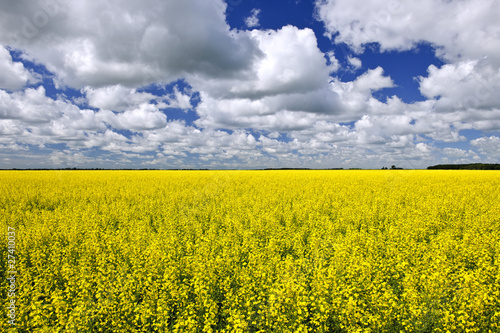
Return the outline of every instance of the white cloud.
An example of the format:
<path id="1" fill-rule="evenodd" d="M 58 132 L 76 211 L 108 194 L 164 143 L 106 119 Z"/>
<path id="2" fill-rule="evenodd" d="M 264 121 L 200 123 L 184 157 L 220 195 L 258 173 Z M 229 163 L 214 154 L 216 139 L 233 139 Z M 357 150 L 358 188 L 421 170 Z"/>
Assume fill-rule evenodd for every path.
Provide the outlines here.
<path id="1" fill-rule="evenodd" d="M 6 142 L 14 143 L 15 139 L 16 138 L 17 138 L 25 132 L 25 130 L 19 121 L 10 119 L 0 119 L 0 139 L 2 142 Z"/>
<path id="2" fill-rule="evenodd" d="M 492 0 L 437 1 L 433 0 L 413 1 L 388 1 L 376 0 L 367 2 L 360 0 L 316 0 L 317 18 L 324 22 L 328 36 L 338 42 L 345 42 L 357 52 L 362 53 L 367 43 L 379 43 L 382 51 L 394 50 L 399 51 L 411 49 L 423 42 L 428 43 L 435 47 L 438 56 L 447 63 L 439 68 L 433 65 L 429 66 L 427 77 L 419 77 L 421 93 L 430 100 L 426 102 L 407 105 L 396 101 L 381 103 L 371 98 L 368 114 L 395 114 L 420 107 L 427 118 L 418 117 L 417 128 L 428 134 L 431 138 L 448 142 L 464 140 L 457 130 L 449 131 L 450 127 L 496 130 L 500 125 L 497 119 L 500 108 L 500 98 L 497 92 L 500 87 L 500 43 L 496 42 L 500 35 L 500 25 L 497 17 L 500 10 L 500 2 Z M 354 84 L 334 82 L 335 91 L 355 109 L 363 108 L 362 96 L 351 93 L 349 87 Z M 437 116 L 433 112 L 446 113 L 449 115 Z"/>
<path id="3" fill-rule="evenodd" d="M 360 52 L 364 44 L 374 42 L 380 43 L 382 50 L 407 50 L 412 48 L 421 41 L 427 41 L 441 48 L 441 55 L 450 61 L 456 61 L 460 59 L 480 59 L 486 55 L 493 57 L 492 61 L 496 66 L 500 66 L 500 45 L 497 41 L 499 32 L 498 14 L 500 10 L 500 2 L 493 0 L 437 1 L 433 0 L 409 1 L 395 1 L 375 0 L 367 2 L 362 0 L 316 0 L 318 18 L 323 21 L 330 37 L 334 37 L 336 42 L 345 42 Z"/>
<path id="4" fill-rule="evenodd" d="M 330 73 L 334 73 L 338 71 L 340 67 L 340 62 L 339 64 L 338 58 L 337 60 L 333 51 L 330 51 L 326 53 L 326 56 L 328 60 L 328 68 Z"/>
<path id="5" fill-rule="evenodd" d="M 496 92 L 500 87 L 500 70 L 496 70 L 488 64 L 486 58 L 480 61 L 476 60 L 462 61 L 455 64 L 448 64 L 438 68 L 432 65 L 428 69 L 429 74 L 428 77 L 420 77 L 420 90 L 424 96 L 431 98 L 440 98 L 435 106 L 435 110 L 443 112 L 448 112 L 458 110 L 492 110 L 500 108 L 500 95 Z"/>
<path id="6" fill-rule="evenodd" d="M 347 60 L 348 60 L 349 64 L 356 70 L 361 68 L 362 66 L 362 61 L 358 58 L 349 56 Z"/>
<path id="7" fill-rule="evenodd" d="M 428 143 L 422 142 L 415 133 L 425 131 L 446 132 L 446 127 L 426 127 L 414 118 L 428 119 L 428 114 L 417 115 L 414 111 L 400 116 L 383 115 L 365 116 L 352 127 L 338 124 L 327 119 L 329 115 L 292 111 L 282 111 L 270 115 L 241 117 L 239 121 L 246 121 L 255 128 L 279 129 L 283 133 L 288 133 L 289 142 L 279 141 L 277 133 L 255 137 L 246 130 L 238 129 L 231 133 L 209 129 L 201 130 L 177 121 L 166 122 L 163 114 L 158 112 L 155 105 L 144 103 L 136 109 L 121 112 L 82 110 L 63 101 L 50 99 L 39 92 L 40 103 L 47 106 L 55 104 L 63 111 L 54 115 L 51 121 L 34 125 L 18 119 L 0 119 L 0 131 L 3 135 L 0 144 L 21 144 L 41 145 L 51 143 L 66 143 L 69 150 L 63 154 L 53 154 L 55 161 L 73 163 L 70 156 L 80 156 L 76 152 L 84 154 L 86 163 L 89 161 L 87 148 L 111 152 L 119 165 L 130 163 L 141 163 L 135 165 L 199 167 L 266 167 L 282 165 L 316 167 L 380 167 L 388 163 L 406 167 L 424 167 L 429 164 L 434 148 Z M 133 131 L 129 138 L 119 133 L 122 128 Z M 147 157 L 149 152 L 157 152 L 157 157 Z M 189 161 L 188 156 L 200 156 Z M 11 136 L 17 136 L 13 142 Z M 103 163 L 96 159 L 94 163 Z"/>
<path id="8" fill-rule="evenodd" d="M 44 87 L 23 88 L 36 80 L 22 63 L 14 62 L 6 48 L 0 48 L 0 69 L 7 74 L 0 79 L 0 147 L 11 152 L 14 147 L 38 146 L 51 152 L 47 163 L 69 165 L 83 161 L 81 165 L 122 165 L 194 167 L 278 167 L 282 166 L 329 167 L 380 167 L 394 164 L 405 167 L 427 167 L 438 153 L 456 159 L 477 159 L 475 151 L 437 149 L 434 141 L 453 142 L 466 140 L 460 131 L 464 129 L 500 130 L 500 100 L 496 93 L 500 82 L 497 42 L 485 44 L 498 34 L 498 25 L 489 12 L 498 8 L 494 2 L 483 0 L 470 7 L 471 1 L 425 1 L 421 3 L 401 2 L 399 7 L 380 1 L 363 2 L 356 0 L 318 1 L 319 14 L 331 33 L 360 52 L 365 42 L 379 42 L 383 50 L 404 50 L 424 40 L 433 44 L 448 63 L 440 68 L 430 66 L 428 76 L 419 78 L 421 91 L 428 101 L 407 104 L 395 95 L 382 102 L 372 96 L 374 92 L 396 86 L 382 67 L 372 68 L 348 83 L 330 75 L 338 72 L 341 66 L 333 52 L 321 53 L 314 30 L 287 26 L 277 30 L 231 30 L 226 22 L 223 0 L 147 1 L 84 1 L 45 0 L 43 7 L 37 2 L 21 0 L 0 3 L 0 43 L 18 47 L 24 59 L 32 59 L 52 72 L 59 87 L 67 85 L 80 90 L 82 96 L 66 98 L 62 89 L 56 99 L 47 96 Z M 472 148 L 490 157 L 498 155 L 498 137 L 492 136 L 471 141 Z M 192 126 L 182 121 L 169 119 L 167 108 L 194 109 L 199 117 Z M 363 64 L 358 57 L 347 57 L 347 69 L 361 70 Z M 159 96 L 162 86 L 181 77 L 188 87 L 179 84 Z M 254 10 L 247 26 L 257 27 L 259 11 Z M 62 151 L 48 148 L 54 143 L 67 145 Z M 151 84 L 160 89 L 146 89 Z M 2 154 L 7 160 L 14 155 Z"/>
<path id="9" fill-rule="evenodd" d="M 343 82 L 338 79 L 333 79 L 330 85 L 330 89 L 338 95 L 341 102 L 343 113 L 342 111 L 336 119 L 343 121 L 351 121 L 359 119 L 363 114 L 372 113 L 376 110 L 381 113 L 394 112 L 388 104 L 378 102 L 372 97 L 372 93 L 381 89 L 394 87 L 394 81 L 389 77 L 383 75 L 383 68 L 379 67 L 370 70 L 359 76 L 353 81 L 347 82 Z M 391 104 L 397 104 L 398 100 L 394 99 L 387 101 Z M 399 106 L 397 112 L 405 110 Z"/>
<path id="10" fill-rule="evenodd" d="M 170 99 L 169 102 L 169 106 L 173 108 L 188 109 L 192 108 L 191 100 L 191 96 L 188 94 L 183 94 L 183 91 L 182 93 L 176 85 L 174 88 L 174 98 Z"/>
<path id="11" fill-rule="evenodd" d="M 86 95 L 89 105 L 96 108 L 117 111 L 124 111 L 157 98 L 155 96 L 149 93 L 139 93 L 134 89 L 124 87 L 120 85 L 116 85 L 114 86 L 110 86 L 99 88 L 86 87 L 81 91 Z"/>
<path id="12" fill-rule="evenodd" d="M 301 29 L 291 26 L 286 26 L 279 30 L 255 30 L 246 32 L 249 37 L 258 47 L 262 56 L 253 62 L 251 70 L 237 77 L 225 80 L 206 80 L 195 77 L 188 77 L 188 81 L 193 84 L 195 89 L 207 92 L 213 96 L 222 97 L 240 97 L 256 98 L 284 93 L 298 93 L 312 91 L 324 87 L 330 78 L 326 69 L 326 60 L 317 45 L 317 41 L 314 32 L 310 29 Z"/>
<path id="13" fill-rule="evenodd" d="M 245 23 L 248 28 L 254 28 L 259 26 L 260 25 L 258 15 L 259 17 L 260 11 L 261 13 L 260 9 L 255 9 L 254 7 L 251 12 L 252 15 L 248 17 L 245 19 Z"/>
<path id="14" fill-rule="evenodd" d="M 269 128 L 284 129 L 302 128 L 314 122 L 314 116 L 303 117 L 305 113 L 328 114 L 340 114 L 351 110 L 352 101 L 343 104 L 330 84 L 329 74 L 337 69 L 339 65 L 332 52 L 326 57 L 318 48 L 315 34 L 312 30 L 286 26 L 278 30 L 229 31 L 224 15 L 225 5 L 222 1 L 202 2 L 187 0 L 181 4 L 167 3 L 151 7 L 146 3 L 139 6 L 126 2 L 119 6 L 112 7 L 113 3 L 87 2 L 78 4 L 70 2 L 61 3 L 59 10 L 36 35 L 29 39 L 21 39 L 18 45 L 27 55 L 40 61 L 56 74 L 57 81 L 77 87 L 81 86 L 90 106 L 105 110 L 124 112 L 153 101 L 164 103 L 168 107 L 191 108 L 190 96 L 175 89 L 174 96 L 157 96 L 137 91 L 136 87 L 147 83 L 170 80 L 182 76 L 203 97 L 197 111 L 201 118 L 196 124 L 208 128 L 221 127 L 238 128 L 244 127 Z M 351 96 L 362 93 L 364 100 L 356 106 L 359 113 L 365 106 L 372 91 L 389 86 L 391 80 L 382 76 L 382 69 L 376 69 L 357 80 Z M 19 7 L 16 14 L 8 10 L 4 15 L 8 24 L 0 25 L 7 33 L 16 27 L 12 20 L 27 10 Z M 186 28 L 185 20 L 196 22 Z M 349 114 L 350 119 L 359 114 Z M 34 5 L 26 3 L 32 10 Z"/>
<path id="15" fill-rule="evenodd" d="M 218 0 L 207 1 L 203 0 L 167 1 L 148 0 L 140 2 L 115 0 L 103 2 L 94 0 L 78 2 L 60 0 L 53 5 L 58 8 L 48 13 L 37 2 L 24 0 L 14 3 L 0 2 L 0 43 L 21 49 L 31 58 L 46 65 L 51 72 L 55 73 L 58 82 L 77 88 L 110 86 L 119 84 L 132 87 L 142 86 L 161 81 L 170 82 L 191 73 L 208 77 L 226 77 L 249 68 L 259 51 L 246 33 L 231 31 L 225 20 L 225 2 Z M 47 18 L 43 22 L 36 19 L 43 16 Z"/>
<path id="16" fill-rule="evenodd" d="M 394 83 L 390 77 L 383 76 L 383 70 L 380 66 L 372 70 L 368 70 L 367 72 L 360 76 L 353 82 L 355 90 L 362 92 L 369 91 L 376 91 L 381 89 L 386 88 L 394 87 Z"/>
<path id="17" fill-rule="evenodd" d="M 254 87 L 256 91 L 275 93 L 305 92 L 315 90 L 323 86 L 328 77 L 325 71 L 326 61 L 323 55 L 317 46 L 317 42 L 314 32 L 310 29 L 300 29 L 291 26 L 287 26 L 277 31 L 259 31 L 255 30 L 250 33 L 254 41 L 255 39 L 261 51 L 265 54 L 265 58 L 257 64 L 257 75 L 259 79 Z"/>
<path id="18" fill-rule="evenodd" d="M 500 156 L 500 138 L 496 136 L 492 136 L 488 137 L 482 137 L 471 141 L 471 145 L 478 148 L 479 152 L 487 156 L 489 160 L 493 162 L 498 163 L 498 159 Z"/>
<path id="19" fill-rule="evenodd" d="M 163 128 L 167 123 L 167 118 L 165 114 L 159 111 L 156 105 L 144 103 L 140 105 L 136 108 L 119 114 L 115 114 L 110 111 L 102 111 L 97 114 L 99 118 L 117 130 L 122 130 L 139 131 Z"/>
<path id="20" fill-rule="evenodd" d="M 252 71 L 238 78 L 227 80 L 200 80 L 191 77 L 187 80 L 192 83 L 194 89 L 201 91 L 201 103 L 197 109 L 201 119 L 197 121 L 198 125 L 204 127 L 241 128 L 251 127 L 272 129 L 273 125 L 288 128 L 302 127 L 304 113 L 331 114 L 339 113 L 341 106 L 337 94 L 329 88 L 329 70 L 323 53 L 319 50 L 314 32 L 309 29 L 300 29 L 290 26 L 286 26 L 279 30 L 253 31 L 248 33 L 264 55 L 254 63 Z M 300 113 L 295 116 L 292 112 Z M 332 62 L 335 57 L 331 55 Z"/>
<path id="21" fill-rule="evenodd" d="M 45 90 L 42 85 L 36 89 L 31 88 L 21 92 L 17 92 L 10 94 L 0 89 L 0 119 L 15 119 L 32 124 L 46 123 L 61 116 L 62 112 L 62 102 L 47 99 L 45 95 Z"/>
<path id="22" fill-rule="evenodd" d="M 468 122 L 464 124 L 464 129 L 471 128 L 484 131 L 500 131 L 500 108 L 495 110 L 488 111 L 462 112 L 462 117 L 464 122 Z"/>
<path id="23" fill-rule="evenodd" d="M 55 151 L 50 153 L 49 159 L 52 164 L 56 167 L 89 167 L 87 166 L 95 167 L 95 159 L 87 157 L 81 152 L 74 151 L 68 150 L 61 151 Z"/>
<path id="24" fill-rule="evenodd" d="M 105 132 L 91 133 L 87 136 L 87 140 L 81 142 L 85 148 L 91 148 L 98 147 L 103 150 L 108 151 L 112 151 L 118 153 L 129 150 L 127 144 L 128 139 L 124 136 L 111 130 L 106 130 Z"/>
<path id="25" fill-rule="evenodd" d="M 443 154 L 450 157 L 455 158 L 474 158 L 477 154 L 471 150 L 468 151 L 463 149 L 455 148 L 451 148 L 447 147 L 447 148 L 442 149 Z"/>
<path id="26" fill-rule="evenodd" d="M 13 91 L 18 90 L 24 87 L 28 82 L 35 83 L 38 81 L 30 71 L 25 68 L 21 62 L 14 62 L 8 50 L 4 46 L 0 45 L 0 89 L 10 90 Z"/>
<path id="27" fill-rule="evenodd" d="M 173 108 L 188 109 L 192 108 L 190 92 L 186 90 L 180 91 L 177 85 L 173 87 L 173 92 L 160 96 L 145 92 L 139 92 L 135 89 L 118 85 L 99 88 L 86 87 L 81 90 L 85 94 L 88 105 L 95 108 L 120 112 L 137 109 L 140 106 L 149 102 L 154 103 L 160 108 Z"/>

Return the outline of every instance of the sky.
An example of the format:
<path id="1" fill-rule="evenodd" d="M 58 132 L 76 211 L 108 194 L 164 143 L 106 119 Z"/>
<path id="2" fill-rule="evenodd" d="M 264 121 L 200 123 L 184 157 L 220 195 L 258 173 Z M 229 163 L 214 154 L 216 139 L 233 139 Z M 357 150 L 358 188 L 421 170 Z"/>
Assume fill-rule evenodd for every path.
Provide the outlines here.
<path id="1" fill-rule="evenodd" d="M 224 169 L 297 168 L 380 168 L 393 166 L 416 169 L 443 163 L 500 163 L 500 0 L 226 0 L 85 0 L 18 0 L 0 2 L 0 168 Z"/>

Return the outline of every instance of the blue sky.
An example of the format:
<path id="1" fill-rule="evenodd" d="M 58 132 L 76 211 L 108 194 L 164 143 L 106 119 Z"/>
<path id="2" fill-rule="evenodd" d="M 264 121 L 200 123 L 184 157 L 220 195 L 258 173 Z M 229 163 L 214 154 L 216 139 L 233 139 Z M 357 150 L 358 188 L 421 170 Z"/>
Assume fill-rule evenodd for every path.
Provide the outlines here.
<path id="1" fill-rule="evenodd" d="M 21 1 L 0 3 L 0 168 L 191 168 L 232 169 L 284 167 L 331 168 L 378 168 L 395 165 L 407 168 L 421 168 L 440 163 L 500 163 L 500 26 L 497 20 L 500 4 L 493 0 L 438 1 L 324 0 L 262 0 L 106 1 L 73 2 L 68 0 Z"/>

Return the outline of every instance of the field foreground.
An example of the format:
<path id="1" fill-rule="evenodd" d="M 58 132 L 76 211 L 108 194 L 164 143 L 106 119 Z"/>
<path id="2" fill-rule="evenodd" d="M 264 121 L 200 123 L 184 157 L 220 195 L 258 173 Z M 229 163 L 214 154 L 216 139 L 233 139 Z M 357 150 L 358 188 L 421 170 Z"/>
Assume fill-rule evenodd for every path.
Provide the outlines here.
<path id="1" fill-rule="evenodd" d="M 16 296 L 9 295 L 10 285 L 3 275 L 1 287 L 0 331 L 19 332 L 500 332 L 500 171 L 382 171 L 4 171 L 0 172 L 0 224 L 3 234 L 15 229 L 15 252 L 9 252 L 7 237 L 1 242 L 0 270 L 5 273 L 16 265 Z M 9 301 L 15 299 L 15 327 L 8 323 Z M 15 263 L 8 262 L 8 253 L 15 253 Z"/>

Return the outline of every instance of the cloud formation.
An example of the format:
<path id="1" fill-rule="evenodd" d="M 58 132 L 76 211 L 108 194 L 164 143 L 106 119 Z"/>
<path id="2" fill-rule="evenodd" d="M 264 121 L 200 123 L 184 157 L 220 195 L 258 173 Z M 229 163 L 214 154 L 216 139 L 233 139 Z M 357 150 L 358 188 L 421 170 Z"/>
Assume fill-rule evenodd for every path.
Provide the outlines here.
<path id="1" fill-rule="evenodd" d="M 260 25 L 258 15 L 259 17 L 260 11 L 260 9 L 253 8 L 251 12 L 251 16 L 250 16 L 245 19 L 245 23 L 248 28 L 254 28 L 259 26 Z"/>
<path id="2" fill-rule="evenodd" d="M 47 0 L 38 2 L 26 0 L 20 0 L 15 3 L 5 2 L 0 3 L 0 43 L 22 49 L 28 57 L 43 64 L 55 74 L 59 84 L 79 88 L 86 86 L 99 87 L 121 84 L 130 87 L 142 86 L 157 82 L 172 82 L 190 73 L 205 77 L 230 77 L 250 67 L 259 50 L 246 34 L 231 30 L 225 21 L 225 3 L 221 0 L 202 1 L 198 0 L 172 1 L 147 0 L 140 3 L 133 1 L 88 1 L 81 3 L 64 0 Z"/>
<path id="3" fill-rule="evenodd" d="M 259 9 L 252 10 L 251 16 L 239 18 L 250 30 L 234 30 L 227 24 L 227 4 L 223 0 L 145 1 L 118 1 L 21 0 L 0 3 L 0 158 L 5 167 L 30 162 L 35 166 L 47 163 L 61 165 L 78 163 L 82 166 L 122 167 L 126 165 L 160 167 L 380 167 L 388 163 L 409 167 L 424 167 L 432 163 L 496 158 L 498 135 L 490 132 L 500 131 L 500 64 L 498 2 L 490 0 L 437 1 L 425 0 L 418 3 L 400 1 L 316 0 L 317 18 L 324 23 L 325 31 L 286 25 L 278 29 L 259 29 Z M 427 71 L 415 79 L 425 100 L 409 104 L 396 95 L 384 94 L 394 90 L 396 83 L 382 66 L 366 67 L 361 58 L 368 43 L 378 43 L 382 52 L 416 49 L 423 43 L 431 44 L 445 64 L 429 66 Z M 345 57 L 336 57 L 334 45 L 345 42 L 354 52 Z M 332 49 L 323 52 L 318 45 L 318 36 L 323 33 L 331 37 Z M 483 131 L 478 139 L 468 140 L 463 130 Z M 463 144 L 462 148 L 439 148 L 436 142 Z M 352 78 L 346 80 L 340 73 L 348 73 Z"/>
<path id="4" fill-rule="evenodd" d="M 344 42 L 360 52 L 366 43 L 379 43 L 382 50 L 407 50 L 415 47 L 417 43 L 425 41 L 438 47 L 439 55 L 451 62 L 455 62 L 461 59 L 480 59 L 488 54 L 497 68 L 500 64 L 500 44 L 495 42 L 499 35 L 497 15 L 500 11 L 500 2 L 493 0 L 472 0 L 450 1 L 423 0 L 419 2 L 395 0 L 391 1 L 375 0 L 367 2 L 360 0 L 316 0 L 318 18 L 324 22 L 327 34 L 337 42 Z"/>
<path id="5" fill-rule="evenodd" d="M 0 89 L 3 89 L 13 91 L 18 90 L 24 87 L 28 82 L 35 83 L 38 81 L 37 77 L 31 72 L 25 68 L 21 62 L 14 62 L 10 53 L 6 48 L 0 45 Z"/>

